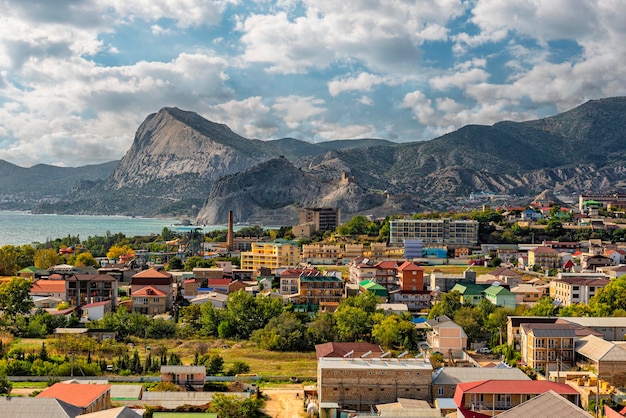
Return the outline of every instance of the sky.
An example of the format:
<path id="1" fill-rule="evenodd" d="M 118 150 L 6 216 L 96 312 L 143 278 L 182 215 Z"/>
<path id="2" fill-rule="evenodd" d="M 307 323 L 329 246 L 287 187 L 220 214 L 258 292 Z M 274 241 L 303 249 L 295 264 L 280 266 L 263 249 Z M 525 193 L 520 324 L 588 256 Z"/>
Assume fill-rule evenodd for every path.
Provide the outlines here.
<path id="1" fill-rule="evenodd" d="M 379 138 L 399 142 L 429 140 L 468 124 L 491 124 L 503 120 L 531 120 L 563 112 L 592 99 L 626 95 L 626 0 L 124 0 L 0 0 L 0 158 L 26 168 L 41 163 L 72 167 L 121 159 L 131 145 L 137 128 L 146 117 L 164 107 L 176 107 L 195 112 L 212 121 L 225 124 L 243 137 L 267 140 L 290 137 L 316 143 L 334 139 Z"/>

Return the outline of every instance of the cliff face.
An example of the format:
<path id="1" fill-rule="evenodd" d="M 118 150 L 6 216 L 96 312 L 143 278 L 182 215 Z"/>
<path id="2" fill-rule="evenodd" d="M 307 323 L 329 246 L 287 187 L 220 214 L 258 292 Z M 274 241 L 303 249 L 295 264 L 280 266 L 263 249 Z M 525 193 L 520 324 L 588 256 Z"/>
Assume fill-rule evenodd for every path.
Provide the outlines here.
<path id="1" fill-rule="evenodd" d="M 307 206 L 325 206 L 340 207 L 345 219 L 354 214 L 386 215 L 446 207 L 457 198 L 478 190 L 531 197 L 544 190 L 562 193 L 578 193 L 590 190 L 603 193 L 626 189 L 626 98 L 618 97 L 588 102 L 570 111 L 540 120 L 524 122 L 501 122 L 491 126 L 470 125 L 430 141 L 398 144 L 368 139 L 313 144 L 292 138 L 266 142 L 240 137 L 224 125 L 211 122 L 194 113 L 172 108 L 165 108 L 147 117 L 136 133 L 134 142 L 111 176 L 104 181 L 97 177 L 76 183 L 69 195 L 60 203 L 39 207 L 40 211 L 66 213 L 130 214 L 141 216 L 172 216 L 189 215 L 199 208 L 198 222 L 206 224 L 225 223 L 228 210 L 233 210 L 237 222 L 288 224 L 297 222 L 297 209 Z M 350 173 L 351 182 L 341 182 L 343 172 Z"/>

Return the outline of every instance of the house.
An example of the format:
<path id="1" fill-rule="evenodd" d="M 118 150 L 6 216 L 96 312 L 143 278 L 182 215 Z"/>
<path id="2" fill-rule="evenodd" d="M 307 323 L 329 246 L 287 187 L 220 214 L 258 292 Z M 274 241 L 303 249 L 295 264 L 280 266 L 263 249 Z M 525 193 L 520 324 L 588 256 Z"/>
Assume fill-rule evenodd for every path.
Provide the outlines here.
<path id="1" fill-rule="evenodd" d="M 455 291 L 461 294 L 461 303 L 465 304 L 478 305 L 484 298 L 484 291 L 490 286 L 486 284 L 467 284 L 457 283 L 450 291 Z"/>
<path id="2" fill-rule="evenodd" d="M 552 390 L 548 391 L 538 395 L 498 415 L 500 418 L 525 418 L 529 417 L 538 418 L 552 418 L 557 417 L 580 418 L 591 418 L 595 417 L 559 394 Z"/>
<path id="3" fill-rule="evenodd" d="M 117 306 L 117 280 L 113 277 L 107 274 L 74 274 L 65 279 L 66 289 L 66 294 L 67 302 L 73 306 L 81 306 L 97 302 L 110 301 L 113 308 Z"/>
<path id="4" fill-rule="evenodd" d="M 445 273 L 440 270 L 436 269 L 430 274 L 429 287 L 430 290 L 436 290 L 447 293 L 453 288 L 455 284 L 460 283 L 464 284 L 476 282 L 476 272 L 471 270 L 466 270 L 462 273 L 459 274 L 455 273 Z"/>
<path id="5" fill-rule="evenodd" d="M 397 276 L 401 291 L 408 291 L 425 290 L 424 285 L 424 270 L 412 262 L 406 261 L 397 267 Z"/>
<path id="6" fill-rule="evenodd" d="M 318 270 L 316 273 L 310 272 L 303 274 L 299 277 L 299 286 L 298 293 L 287 297 L 294 304 L 296 309 L 305 312 L 319 311 L 319 307 L 322 302 L 338 303 L 343 299 L 344 289 L 344 284 L 342 280 L 334 276 L 323 275 Z"/>
<path id="7" fill-rule="evenodd" d="M 463 328 L 444 315 L 431 320 L 426 321 L 426 325 L 429 330 L 427 332 L 427 342 L 432 349 L 446 355 L 451 351 L 455 358 L 460 358 L 467 345 L 467 335 Z"/>
<path id="8" fill-rule="evenodd" d="M 379 345 L 365 342 L 330 342 L 326 343 L 315 345 L 315 349 L 317 358 L 328 357 L 344 358 L 345 357 L 360 358 L 364 356 L 368 358 L 379 358 L 383 353 L 383 351 Z"/>
<path id="9" fill-rule="evenodd" d="M 273 274 L 280 266 L 297 266 L 300 260 L 300 254 L 299 247 L 294 243 L 287 241 L 281 241 L 277 240 L 274 242 L 256 243 L 252 243 L 251 251 L 241 252 L 241 268 L 255 270 L 261 267 L 268 267 Z"/>
<path id="10" fill-rule="evenodd" d="M 156 315 L 168 312 L 167 306 L 168 296 L 165 292 L 152 286 L 145 286 L 131 293 L 132 309 L 133 312 L 137 312 L 146 315 Z"/>
<path id="11" fill-rule="evenodd" d="M 390 290 L 397 288 L 397 279 L 398 265 L 396 261 L 388 260 L 384 260 L 386 261 L 381 261 L 374 265 L 376 269 L 376 282 Z"/>
<path id="12" fill-rule="evenodd" d="M 322 357 L 318 359 L 317 377 L 318 399 L 321 411 L 319 416 L 330 416 L 340 409 L 352 409 L 358 411 L 370 411 L 375 404 L 396 402 L 400 398 L 426 400 L 430 399 L 430 388 L 432 373 L 432 366 L 428 360 L 409 358 L 358 358 L 344 357 L 340 358 Z"/>
<path id="13" fill-rule="evenodd" d="M 553 324 L 521 323 L 521 360 L 525 365 L 543 373 L 556 370 L 567 370 L 574 366 L 574 351 L 575 327 L 571 324 Z"/>
<path id="14" fill-rule="evenodd" d="M 61 303 L 65 301 L 61 298 L 50 296 L 45 297 L 39 297 L 33 299 L 34 307 L 37 309 L 55 309 Z"/>
<path id="15" fill-rule="evenodd" d="M 161 381 L 175 384 L 192 391 L 197 390 L 203 390 L 206 378 L 206 366 L 167 366 L 163 365 L 160 370 L 161 376 Z"/>
<path id="16" fill-rule="evenodd" d="M 516 304 L 533 304 L 539 301 L 541 298 L 547 294 L 549 287 L 548 285 L 538 286 L 533 286 L 532 284 L 524 283 L 526 284 L 521 284 L 511 289 L 511 292 L 516 295 Z"/>
<path id="17" fill-rule="evenodd" d="M 622 341 L 626 340 L 626 323 L 623 317 L 559 317 L 558 321 L 566 321 L 570 323 L 594 330 L 599 333 L 599 336 L 608 341 Z"/>
<path id="18" fill-rule="evenodd" d="M 502 286 L 497 285 L 492 285 L 484 290 L 484 298 L 493 304 L 497 306 L 515 309 L 516 305 L 516 295 L 506 288 Z"/>
<path id="19" fill-rule="evenodd" d="M 280 293 L 284 295 L 293 295 L 298 293 L 300 275 L 303 273 L 303 269 L 294 269 L 290 268 L 284 270 L 279 273 L 280 279 Z"/>
<path id="20" fill-rule="evenodd" d="M 111 385 L 107 384 L 92 384 L 64 383 L 60 382 L 53 385 L 45 389 L 35 397 L 38 398 L 52 398 L 66 402 L 77 407 L 81 408 L 83 413 L 91 413 L 109 409 L 111 406 L 110 393 Z"/>
<path id="21" fill-rule="evenodd" d="M 132 311 L 150 313 L 156 309 L 161 313 L 172 310 L 173 300 L 173 279 L 172 274 L 153 268 L 142 271 L 132 276 L 129 289 L 132 301 Z M 153 308 L 151 312 L 150 308 Z"/>
<path id="22" fill-rule="evenodd" d="M 31 289 L 29 293 L 32 299 L 40 297 L 49 297 L 47 296 L 58 298 L 65 301 L 67 293 L 66 290 L 66 284 L 64 280 L 55 280 L 41 279 L 34 282 Z"/>
<path id="23" fill-rule="evenodd" d="M 190 302 L 193 305 L 201 305 L 207 303 L 212 304 L 214 308 L 220 309 L 224 309 L 226 306 L 228 298 L 228 295 L 222 293 L 214 292 L 207 293 L 203 293 L 191 299 Z"/>
<path id="24" fill-rule="evenodd" d="M 107 301 L 97 302 L 85 305 L 81 307 L 83 315 L 82 316 L 90 321 L 101 319 L 103 318 L 105 314 L 112 312 L 111 300 Z"/>
<path id="25" fill-rule="evenodd" d="M 459 410 L 476 412 L 490 416 L 495 416 L 535 397 L 551 390 L 568 401 L 576 405 L 579 405 L 579 393 L 573 388 L 567 384 L 538 380 L 481 380 L 483 381 L 470 382 L 458 384 L 454 396 L 454 400 Z"/>
<path id="26" fill-rule="evenodd" d="M 369 263 L 369 260 L 363 260 L 362 262 L 356 263 L 351 264 L 349 268 L 349 279 L 350 283 L 359 283 L 365 280 L 376 280 L 377 268 Z"/>
<path id="27" fill-rule="evenodd" d="M 576 355 L 576 364 L 580 367 L 594 370 L 599 379 L 609 382 L 612 386 L 622 387 L 626 386 L 626 343 L 622 341 L 618 342 L 607 341 L 594 335 L 589 335 L 578 340 L 575 347 Z"/>
<path id="28" fill-rule="evenodd" d="M 414 312 L 421 312 L 428 309 L 431 305 L 433 297 L 433 292 L 426 290 L 408 290 L 404 291 L 400 289 L 389 291 L 389 303 L 399 304 L 403 304 L 407 306 L 409 311 Z"/>
<path id="29" fill-rule="evenodd" d="M 501 267 L 490 272 L 486 274 L 481 275 L 476 278 L 476 283 L 479 284 L 495 284 L 493 283 L 506 284 L 510 288 L 514 287 L 522 283 L 522 275 L 515 271 L 505 267 Z"/>
<path id="30" fill-rule="evenodd" d="M 615 265 L 613 259 L 603 255 L 593 255 L 587 256 L 582 258 L 581 263 L 583 270 L 594 271 L 601 267 L 611 266 Z"/>
<path id="31" fill-rule="evenodd" d="M 4 417 L 35 418 L 41 418 L 44 410 L 46 418 L 74 418 L 84 413 L 82 408 L 71 404 L 62 400 L 50 398 L 16 397 L 6 396 L 0 397 L 0 416 Z"/>
<path id="32" fill-rule="evenodd" d="M 432 385 L 432 395 L 433 399 L 442 398 L 453 398 L 457 384 L 485 380 L 530 380 L 530 377 L 517 367 L 505 368 L 477 367 L 442 367 L 433 374 Z"/>
<path id="33" fill-rule="evenodd" d="M 563 306 L 567 306 L 578 303 L 584 304 L 588 304 L 590 299 L 596 294 L 598 290 L 608 285 L 610 281 L 604 274 L 590 273 L 559 273 L 550 283 L 550 297 L 557 301 Z"/>
<path id="34" fill-rule="evenodd" d="M 231 280 L 230 278 L 209 278 L 207 281 L 207 286 L 205 286 L 213 291 L 220 292 L 226 294 L 228 293 Z"/>
<path id="35" fill-rule="evenodd" d="M 531 323 L 540 324 L 542 323 L 553 324 L 557 321 L 558 317 L 530 316 L 508 316 L 507 321 L 507 343 L 513 345 L 516 350 L 520 351 L 521 335 L 521 325 L 524 323 Z"/>
<path id="36" fill-rule="evenodd" d="M 554 269 L 558 268 L 559 264 L 559 258 L 558 251 L 554 249 L 549 247 L 539 246 L 528 251 L 528 266 L 532 267 L 536 265 L 541 267 L 544 270 L 550 269 Z"/>

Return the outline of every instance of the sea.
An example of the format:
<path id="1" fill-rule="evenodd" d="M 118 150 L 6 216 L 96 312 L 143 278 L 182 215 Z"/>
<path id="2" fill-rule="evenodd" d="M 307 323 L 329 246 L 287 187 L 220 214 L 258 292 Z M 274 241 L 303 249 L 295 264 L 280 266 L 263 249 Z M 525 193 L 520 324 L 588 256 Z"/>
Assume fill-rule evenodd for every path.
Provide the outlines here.
<path id="1" fill-rule="evenodd" d="M 165 226 L 173 230 L 188 230 L 194 227 L 181 225 L 181 219 L 161 218 L 145 218 L 118 216 L 66 215 L 44 214 L 36 214 L 20 211 L 0 211 L 0 246 L 7 245 L 17 245 L 37 243 L 44 243 L 49 240 L 70 236 L 78 236 L 82 241 L 91 236 L 104 236 L 109 232 L 113 234 L 122 233 L 129 237 L 138 236 L 147 236 L 153 234 L 160 234 Z M 227 228 L 225 226 L 210 226 L 202 227 L 204 231 Z"/>

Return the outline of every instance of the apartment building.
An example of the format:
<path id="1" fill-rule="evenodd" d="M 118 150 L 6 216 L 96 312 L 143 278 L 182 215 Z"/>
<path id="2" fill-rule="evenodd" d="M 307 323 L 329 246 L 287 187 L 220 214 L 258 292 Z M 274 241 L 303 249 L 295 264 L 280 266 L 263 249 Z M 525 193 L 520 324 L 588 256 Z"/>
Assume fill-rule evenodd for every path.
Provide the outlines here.
<path id="1" fill-rule="evenodd" d="M 571 324 L 555 324 L 521 323 L 521 346 L 522 362 L 533 369 L 542 371 L 546 373 L 550 371 L 567 370 L 574 366 L 574 356 L 575 348 L 574 344 L 575 334 L 575 326 Z"/>
<path id="2" fill-rule="evenodd" d="M 553 269 L 559 267 L 559 256 L 558 251 L 554 249 L 549 247 L 539 246 L 528 251 L 528 266 L 532 267 L 536 265 L 540 266 L 543 269 Z"/>
<path id="3" fill-rule="evenodd" d="M 299 264 L 300 258 L 300 252 L 297 245 L 284 242 L 270 242 L 266 243 L 253 243 L 250 252 L 241 252 L 241 269 L 247 269 L 256 270 L 263 267 L 269 268 L 273 274 L 277 268 L 284 266 L 295 266 Z"/>
<path id="4" fill-rule="evenodd" d="M 112 307 L 115 308 L 117 296 L 117 279 L 107 274 L 75 274 L 65 279 L 66 292 L 66 301 L 72 306 L 80 306 L 97 302 L 107 301 L 111 301 Z"/>
<path id="5" fill-rule="evenodd" d="M 405 240 L 421 240 L 424 245 L 477 245 L 478 241 L 478 230 L 479 222 L 472 220 L 432 219 L 399 219 L 390 221 L 390 245 L 403 245 Z"/>
<path id="6" fill-rule="evenodd" d="M 342 280 L 334 276 L 326 276 L 317 271 L 311 271 L 303 273 L 299 276 L 298 293 L 288 297 L 297 309 L 309 312 L 318 310 L 321 303 L 338 303 L 344 298 L 344 284 Z"/>
<path id="7" fill-rule="evenodd" d="M 340 209 L 338 208 L 303 208 L 299 214 L 299 224 L 314 224 L 314 231 L 319 232 L 324 232 L 328 230 L 334 230 L 341 224 Z"/>
<path id="8" fill-rule="evenodd" d="M 550 296 L 557 301 L 563 306 L 567 306 L 578 303 L 587 304 L 592 296 L 596 294 L 598 290 L 608 285 L 610 281 L 604 274 L 586 273 L 559 273 L 555 279 L 550 282 Z"/>

